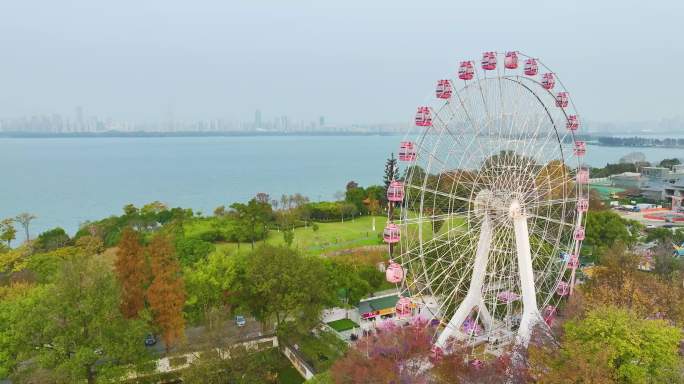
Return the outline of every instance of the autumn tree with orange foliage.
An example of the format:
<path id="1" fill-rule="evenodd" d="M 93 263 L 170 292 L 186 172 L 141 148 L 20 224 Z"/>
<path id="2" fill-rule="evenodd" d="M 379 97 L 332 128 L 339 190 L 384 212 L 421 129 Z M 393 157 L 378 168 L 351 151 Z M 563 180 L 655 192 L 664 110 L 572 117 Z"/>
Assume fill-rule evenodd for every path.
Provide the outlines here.
<path id="1" fill-rule="evenodd" d="M 167 349 L 184 336 L 185 320 L 183 314 L 183 308 L 186 296 L 184 284 L 181 274 L 180 265 L 176 257 L 175 250 L 172 242 L 167 235 L 159 234 L 154 236 L 147 248 L 150 259 L 151 269 L 153 277 L 152 283 L 147 292 L 147 299 L 151 308 L 154 322 L 160 330 Z"/>
<path id="2" fill-rule="evenodd" d="M 121 301 L 120 306 L 122 314 L 129 319 L 136 318 L 145 305 L 145 287 L 148 277 L 143 246 L 141 245 L 138 233 L 128 226 L 123 231 L 121 238 L 118 245 L 117 256 L 115 263 L 115 272 L 121 288 Z"/>
<path id="3" fill-rule="evenodd" d="M 589 309 L 613 306 L 629 309 L 642 318 L 659 318 L 669 320 L 678 324 L 684 324 L 684 288 L 674 282 L 660 277 L 655 274 L 638 270 L 638 265 L 641 260 L 640 256 L 629 253 L 621 243 L 611 248 L 602 256 L 600 265 L 591 279 L 582 286 L 585 305 Z"/>

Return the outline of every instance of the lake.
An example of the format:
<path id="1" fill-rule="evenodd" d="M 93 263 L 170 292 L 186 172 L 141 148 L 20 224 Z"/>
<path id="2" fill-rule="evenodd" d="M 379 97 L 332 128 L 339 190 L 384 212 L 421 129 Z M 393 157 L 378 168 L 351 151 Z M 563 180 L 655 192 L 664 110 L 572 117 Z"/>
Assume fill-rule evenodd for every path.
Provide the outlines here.
<path id="1" fill-rule="evenodd" d="M 0 181 L 0 219 L 26 211 L 38 216 L 31 226 L 33 235 L 59 225 L 73 235 L 81 223 L 120 213 L 123 206 L 129 203 L 139 205 L 156 200 L 210 214 L 215 207 L 249 199 L 259 192 L 267 192 L 275 199 L 282 194 L 302 193 L 314 200 L 331 199 L 337 191 L 343 191 L 347 182 L 353 180 L 363 186 L 381 183 L 386 159 L 390 152 L 396 152 L 401 136 L 262 136 L 256 137 L 100 138 L 58 138 L 0 139 L 0 163 L 3 169 Z M 626 153 L 637 150 L 644 153 L 651 162 L 668 157 L 682 157 L 682 149 L 605 147 L 590 147 L 587 152 L 587 164 L 601 166 L 608 162 L 615 162 Z M 23 241 L 23 232 L 19 230 L 18 237 Z"/>

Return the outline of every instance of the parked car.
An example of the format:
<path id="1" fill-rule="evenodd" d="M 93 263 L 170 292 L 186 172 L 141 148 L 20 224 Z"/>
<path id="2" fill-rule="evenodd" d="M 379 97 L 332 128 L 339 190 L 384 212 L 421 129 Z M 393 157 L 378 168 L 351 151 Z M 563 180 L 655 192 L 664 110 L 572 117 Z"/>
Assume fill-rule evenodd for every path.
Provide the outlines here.
<path id="1" fill-rule="evenodd" d="M 145 346 L 152 346 L 156 344 L 157 342 L 157 341 L 156 337 L 152 334 L 148 334 L 145 338 L 145 341 L 144 339 Z"/>
<path id="2" fill-rule="evenodd" d="M 242 327 L 245 326 L 246 322 L 246 321 L 245 317 L 241 315 L 237 315 L 235 318 L 235 322 L 238 327 Z"/>

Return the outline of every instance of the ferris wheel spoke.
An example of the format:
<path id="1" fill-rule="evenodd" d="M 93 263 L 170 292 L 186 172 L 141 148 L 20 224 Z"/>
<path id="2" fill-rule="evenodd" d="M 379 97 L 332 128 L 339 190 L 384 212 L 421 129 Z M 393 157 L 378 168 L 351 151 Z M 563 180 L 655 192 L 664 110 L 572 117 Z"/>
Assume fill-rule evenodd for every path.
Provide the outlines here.
<path id="1" fill-rule="evenodd" d="M 470 199 L 445 192 L 439 191 L 422 186 L 417 186 L 412 184 L 408 184 L 407 187 L 416 189 L 424 193 L 429 193 L 451 199 L 458 200 L 469 203 L 474 203 Z"/>

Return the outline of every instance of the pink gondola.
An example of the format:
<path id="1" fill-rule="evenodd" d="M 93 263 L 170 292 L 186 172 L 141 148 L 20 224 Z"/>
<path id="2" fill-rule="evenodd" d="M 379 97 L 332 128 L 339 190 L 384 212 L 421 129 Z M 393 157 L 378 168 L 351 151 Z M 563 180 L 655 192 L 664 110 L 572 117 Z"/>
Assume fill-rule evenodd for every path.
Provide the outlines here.
<path id="1" fill-rule="evenodd" d="M 417 155 L 414 143 L 410 141 L 402 141 L 399 148 L 398 157 L 400 161 L 414 161 Z"/>
<path id="2" fill-rule="evenodd" d="M 569 115 L 568 118 L 566 126 L 568 130 L 572 131 L 576 131 L 579 127 L 579 121 L 577 116 L 575 115 Z"/>
<path id="3" fill-rule="evenodd" d="M 496 69 L 496 66 L 497 60 L 495 52 L 484 52 L 482 57 L 481 64 L 482 68 L 485 70 L 492 70 Z"/>
<path id="4" fill-rule="evenodd" d="M 502 291 L 497 294 L 497 299 L 500 301 L 504 303 L 510 303 L 519 299 L 520 297 L 519 295 L 514 292 L 508 291 Z"/>
<path id="5" fill-rule="evenodd" d="M 439 80 L 436 87 L 436 97 L 442 99 L 448 99 L 451 97 L 452 93 L 452 88 L 451 84 L 449 80 Z"/>
<path id="6" fill-rule="evenodd" d="M 554 88 L 555 84 L 555 78 L 553 74 L 554 73 L 543 73 L 541 83 L 543 88 L 549 90 Z"/>
<path id="7" fill-rule="evenodd" d="M 583 141 L 575 141 L 573 151 L 576 156 L 584 156 L 586 153 L 586 143 Z"/>
<path id="8" fill-rule="evenodd" d="M 462 80 L 472 80 L 474 76 L 474 67 L 472 62 L 470 61 L 464 61 L 460 63 L 458 74 L 458 78 Z"/>
<path id="9" fill-rule="evenodd" d="M 542 311 L 542 316 L 547 325 L 551 326 L 552 325 L 556 315 L 556 309 L 554 306 L 548 305 Z"/>
<path id="10" fill-rule="evenodd" d="M 416 126 L 431 126 L 432 124 L 432 120 L 430 108 L 426 106 L 421 106 L 423 107 L 418 107 L 417 112 L 415 118 L 415 122 Z"/>
<path id="11" fill-rule="evenodd" d="M 411 305 L 411 301 L 409 298 L 405 297 L 401 297 L 397 302 L 395 308 L 395 312 L 397 316 L 401 318 L 410 316 L 412 311 Z"/>
<path id="12" fill-rule="evenodd" d="M 583 226 L 580 226 L 576 227 L 573 233 L 573 238 L 578 241 L 580 241 L 584 240 L 585 236 L 585 230 Z"/>
<path id="13" fill-rule="evenodd" d="M 562 281 L 560 282 L 559 282 L 557 287 L 556 290 L 556 294 L 558 294 L 560 296 L 566 296 L 568 295 L 570 291 L 570 287 L 568 283 L 563 281 Z"/>
<path id="14" fill-rule="evenodd" d="M 403 280 L 404 274 L 403 268 L 399 264 L 395 262 L 390 261 L 389 265 L 385 272 L 387 281 L 391 283 L 399 283 Z"/>
<path id="15" fill-rule="evenodd" d="M 471 334 L 477 336 L 483 333 L 483 329 L 473 318 L 469 317 L 463 323 L 461 327 L 461 331 L 466 334 Z"/>
<path id="16" fill-rule="evenodd" d="M 580 184 L 588 184 L 589 180 L 589 173 L 588 169 L 584 168 L 578 170 L 576 177 L 576 182 Z"/>
<path id="17" fill-rule="evenodd" d="M 538 67 L 537 63 L 535 59 L 527 59 L 525 62 L 524 70 L 524 74 L 528 76 L 533 76 L 537 75 L 538 71 Z"/>
<path id="18" fill-rule="evenodd" d="M 559 92 L 556 96 L 556 106 L 558 107 L 565 108 L 568 106 L 569 102 L 569 96 L 567 92 Z"/>
<path id="19" fill-rule="evenodd" d="M 387 197 L 388 201 L 393 202 L 401 202 L 404 197 L 404 186 L 402 182 L 398 181 L 392 181 L 389 186 L 387 192 Z"/>
<path id="20" fill-rule="evenodd" d="M 470 365 L 475 369 L 478 370 L 483 368 L 484 366 L 484 362 L 481 360 L 476 358 L 470 361 Z"/>
<path id="21" fill-rule="evenodd" d="M 587 212 L 589 208 L 589 201 L 586 199 L 582 198 L 577 201 L 577 211 L 583 213 Z"/>
<path id="22" fill-rule="evenodd" d="M 510 51 L 506 53 L 504 63 L 506 69 L 514 69 L 518 68 L 518 59 L 517 52 L 515 51 Z"/>
<path id="23" fill-rule="evenodd" d="M 390 223 L 385 228 L 383 232 L 383 239 L 385 243 L 391 244 L 398 243 L 400 240 L 400 230 L 398 226 L 394 224 Z"/>
<path id="24" fill-rule="evenodd" d="M 572 254 L 569 259 L 567 263 L 567 268 L 574 269 L 576 269 L 579 265 L 579 259 L 578 255 L 574 254 Z"/>

